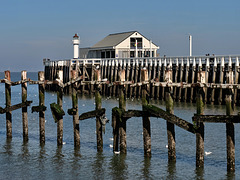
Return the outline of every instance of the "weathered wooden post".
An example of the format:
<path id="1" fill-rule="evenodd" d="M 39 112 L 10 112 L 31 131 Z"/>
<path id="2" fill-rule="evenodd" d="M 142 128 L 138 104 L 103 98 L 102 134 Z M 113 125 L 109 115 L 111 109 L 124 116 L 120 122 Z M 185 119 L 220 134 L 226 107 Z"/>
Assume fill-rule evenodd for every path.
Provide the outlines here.
<path id="1" fill-rule="evenodd" d="M 127 149 L 126 134 L 126 119 L 122 117 L 119 123 L 119 131 L 120 147 L 120 152 L 125 154 L 127 153 Z M 119 109 L 122 111 L 126 111 L 126 107 L 125 92 L 125 87 L 124 85 L 120 85 L 119 88 Z M 120 72 L 119 70 L 119 78 L 122 84 L 123 83 L 125 82 L 125 70 L 121 70 Z"/>
<path id="2" fill-rule="evenodd" d="M 235 84 L 238 84 L 239 78 L 239 59 L 240 58 L 236 57 L 235 68 Z M 238 104 L 237 103 L 237 99 L 238 89 L 235 89 L 234 92 L 234 105 Z"/>
<path id="3" fill-rule="evenodd" d="M 144 155 L 150 157 L 151 157 L 151 132 L 150 121 L 150 117 L 146 116 L 143 116 L 142 120 L 143 124 L 143 132 L 144 150 Z M 142 88 L 142 105 L 143 111 L 145 110 L 144 105 L 148 105 L 149 104 L 147 95 L 148 97 L 147 88 L 148 84 L 144 84 L 144 82 L 148 81 L 148 72 L 145 68 L 141 70 L 141 79 L 143 83 Z"/>
<path id="4" fill-rule="evenodd" d="M 206 58 L 206 63 L 205 78 L 205 83 L 206 83 L 210 82 L 208 81 L 209 77 L 210 66 L 209 62 L 209 58 Z M 208 88 L 206 87 L 204 88 L 205 94 L 205 100 L 204 100 L 206 104 L 208 101 Z"/>
<path id="5" fill-rule="evenodd" d="M 179 67 L 178 58 L 176 58 L 176 62 L 175 71 L 175 75 L 174 82 L 177 83 L 178 81 L 178 69 L 179 69 L 178 65 Z M 177 87 L 174 87 L 173 98 L 175 101 L 177 98 Z"/>
<path id="6" fill-rule="evenodd" d="M 10 82 L 11 80 L 10 71 L 5 71 L 5 79 L 9 82 L 5 82 L 5 91 L 6 103 L 6 107 L 10 107 L 11 105 L 11 86 Z M 12 138 L 12 113 L 13 112 L 9 111 L 7 112 L 6 113 L 6 130 L 7 138 Z"/>
<path id="7" fill-rule="evenodd" d="M 167 121 L 166 120 L 167 127 L 168 145 L 168 160 L 171 161 L 176 161 L 176 157 L 175 142 L 175 131 L 174 124 Z M 171 88 L 173 87 L 166 87 L 165 95 L 166 107 L 166 112 L 171 113 L 169 114 L 174 114 L 173 105 L 173 99 L 171 93 Z M 169 83 L 170 82 L 172 82 L 172 70 L 170 65 L 169 68 L 167 68 L 165 75 L 165 81 Z"/>
<path id="8" fill-rule="evenodd" d="M 80 148 L 80 138 L 79 125 L 78 104 L 77 87 L 77 82 L 71 84 L 72 94 L 72 107 L 74 112 L 73 115 L 73 123 L 74 139 L 74 147 L 76 148 Z M 72 70 L 71 73 L 71 78 L 72 80 L 76 80 L 77 76 L 78 76 L 78 72 L 76 70 Z"/>
<path id="9" fill-rule="evenodd" d="M 192 76 L 191 83 L 193 84 L 195 79 L 196 65 L 196 60 L 197 59 L 193 58 L 192 71 Z M 195 100 L 194 95 L 193 97 L 194 92 L 194 88 L 192 86 L 191 89 L 191 98 L 190 102 L 194 102 L 192 101 Z"/>
<path id="10" fill-rule="evenodd" d="M 180 83 L 182 83 L 183 72 L 184 68 L 183 57 L 181 60 L 181 66 L 179 66 L 180 76 Z M 178 101 L 180 102 L 182 99 L 182 89 L 180 86 L 179 90 Z"/>
<path id="11" fill-rule="evenodd" d="M 196 134 L 196 167 L 204 167 L 204 123 L 200 122 L 196 122 L 196 126 L 198 127 L 198 131 Z M 204 113 L 204 104 L 203 100 L 204 91 L 202 87 L 197 87 L 197 95 L 196 99 L 197 103 L 197 115 L 203 115 Z M 204 70 L 202 73 L 201 68 L 201 60 L 200 58 L 199 64 L 198 81 L 200 83 L 205 83 L 205 74 Z"/>
<path id="12" fill-rule="evenodd" d="M 96 104 L 95 108 L 96 110 L 100 110 L 102 107 L 100 91 L 100 85 L 99 85 L 96 83 L 101 81 L 101 75 L 99 70 L 95 70 L 95 78 L 94 78 L 96 82 L 95 87 L 95 106 Z M 99 116 L 96 116 L 96 130 L 97 146 L 97 150 L 98 152 L 102 152 L 103 150 L 103 144 L 102 129 L 102 125 L 101 120 Z"/>
<path id="13" fill-rule="evenodd" d="M 225 69 L 224 57 L 222 57 L 221 60 L 220 70 L 219 83 L 222 84 L 223 82 L 224 73 Z M 222 88 L 219 89 L 218 103 L 221 104 L 222 104 Z"/>
<path id="14" fill-rule="evenodd" d="M 165 79 L 165 71 L 167 67 L 167 61 L 165 57 L 163 68 L 162 66 L 163 70 L 162 68 L 163 74 L 163 82 Z M 163 100 L 165 99 L 164 95 L 165 97 L 165 87 L 162 87 L 162 91 L 161 98 Z"/>
<path id="15" fill-rule="evenodd" d="M 60 146 L 63 144 L 63 117 L 64 116 L 60 115 L 57 121 L 57 145 Z M 63 88 L 58 85 L 57 98 L 57 102 L 58 106 L 62 109 L 62 108 L 63 100 L 62 102 L 63 96 Z M 60 83 L 61 82 L 63 82 L 63 72 L 61 69 L 59 72 L 58 70 L 58 75 Z"/>
<path id="16" fill-rule="evenodd" d="M 40 139 L 40 143 L 41 145 L 45 144 L 45 111 L 40 111 L 39 114 L 39 127 Z M 45 87 L 44 83 L 41 83 L 38 85 L 39 89 L 39 105 L 40 107 L 44 107 L 45 105 Z M 39 72 L 38 73 L 38 80 L 43 82 L 45 80 L 44 73 L 45 72 L 41 71 Z"/>
<path id="17" fill-rule="evenodd" d="M 22 121 L 23 135 L 23 139 L 26 143 L 28 140 L 28 124 L 27 109 L 27 105 L 26 107 L 22 107 Z M 27 100 L 27 83 L 25 82 L 21 84 L 22 90 L 22 103 L 25 103 Z M 21 79 L 22 81 L 27 80 L 27 73 L 26 71 L 22 71 L 21 74 Z"/>
<path id="18" fill-rule="evenodd" d="M 187 61 L 185 75 L 185 82 L 188 83 L 189 70 L 190 68 L 189 67 L 190 65 L 189 58 L 187 58 Z M 185 88 L 183 89 L 184 93 L 184 96 L 183 99 L 185 103 L 188 99 L 187 94 L 188 88 Z"/>
<path id="19" fill-rule="evenodd" d="M 227 150 L 227 171 L 234 172 L 235 170 L 235 142 L 234 124 L 232 123 L 226 123 L 226 132 Z M 226 103 L 226 115 L 232 115 L 233 111 L 232 106 L 232 98 L 233 90 L 231 89 L 227 89 L 225 101 Z M 227 79 L 226 79 L 228 84 L 232 84 L 233 82 L 233 73 L 229 66 L 229 72 L 227 72 Z"/>
<path id="20" fill-rule="evenodd" d="M 217 67 L 217 61 L 215 56 L 214 60 L 213 71 L 212 79 L 212 83 L 215 83 L 216 79 Z M 215 98 L 215 90 L 213 87 L 211 94 L 211 104 L 214 104 Z"/>

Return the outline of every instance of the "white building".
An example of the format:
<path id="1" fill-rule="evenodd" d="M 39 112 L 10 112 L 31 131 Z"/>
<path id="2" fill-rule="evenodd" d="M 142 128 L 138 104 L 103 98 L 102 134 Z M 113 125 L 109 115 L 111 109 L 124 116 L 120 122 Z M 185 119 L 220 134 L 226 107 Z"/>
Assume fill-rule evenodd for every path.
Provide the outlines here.
<path id="1" fill-rule="evenodd" d="M 153 43 L 153 42 L 142 35 L 139 32 L 135 31 L 130 31 L 132 32 L 127 32 L 112 34 L 109 35 L 102 40 L 100 41 L 90 48 L 80 48 L 80 51 L 79 58 L 120 58 L 139 57 L 157 57 L 157 49 L 159 49 L 159 47 Z"/>

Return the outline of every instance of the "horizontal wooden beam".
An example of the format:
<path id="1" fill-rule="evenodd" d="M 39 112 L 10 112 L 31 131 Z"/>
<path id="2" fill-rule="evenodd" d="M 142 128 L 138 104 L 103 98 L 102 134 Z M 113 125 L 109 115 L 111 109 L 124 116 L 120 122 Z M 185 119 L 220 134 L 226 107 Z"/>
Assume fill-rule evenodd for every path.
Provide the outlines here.
<path id="1" fill-rule="evenodd" d="M 97 116 L 101 116 L 106 113 L 104 112 L 106 111 L 105 108 L 102 108 L 102 109 L 90 111 L 85 113 L 83 113 L 79 116 L 79 120 L 84 120 L 90 118 L 92 118 Z"/>
<path id="2" fill-rule="evenodd" d="M 215 123 L 240 123 L 240 116 L 238 115 L 233 115 L 229 116 L 225 115 L 196 115 L 192 117 L 193 121 L 198 122 Z"/>
<path id="3" fill-rule="evenodd" d="M 4 108 L 0 107 L 0 114 L 3 114 L 7 112 L 16 110 L 21 108 L 24 107 L 31 106 L 29 105 L 33 102 L 31 101 L 25 101 L 27 102 L 17 104 L 9 107 Z"/>
<path id="4" fill-rule="evenodd" d="M 146 116 L 151 116 L 161 118 L 167 120 L 167 121 L 176 125 L 179 127 L 184 129 L 190 132 L 195 134 L 198 130 L 194 125 L 178 117 L 163 110 L 162 109 L 152 105 L 143 105 L 143 109 L 146 113 L 145 112 Z"/>
<path id="5" fill-rule="evenodd" d="M 126 119 L 133 117 L 140 117 L 144 116 L 144 113 L 146 113 L 140 110 L 129 110 L 124 112 L 123 111 L 122 117 L 124 118 L 128 118 Z"/>

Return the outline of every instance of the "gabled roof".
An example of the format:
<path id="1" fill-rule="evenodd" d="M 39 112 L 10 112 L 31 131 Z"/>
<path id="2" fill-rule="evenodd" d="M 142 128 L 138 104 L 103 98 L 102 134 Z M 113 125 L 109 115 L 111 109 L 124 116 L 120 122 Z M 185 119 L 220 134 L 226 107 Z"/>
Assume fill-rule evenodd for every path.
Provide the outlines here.
<path id="1" fill-rule="evenodd" d="M 113 47 L 117 45 L 137 31 L 131 31 L 129 32 L 118 33 L 114 34 L 110 34 L 107 36 L 102 40 L 97 43 L 93 46 L 91 47 L 94 48 L 98 48 L 109 47 Z"/>

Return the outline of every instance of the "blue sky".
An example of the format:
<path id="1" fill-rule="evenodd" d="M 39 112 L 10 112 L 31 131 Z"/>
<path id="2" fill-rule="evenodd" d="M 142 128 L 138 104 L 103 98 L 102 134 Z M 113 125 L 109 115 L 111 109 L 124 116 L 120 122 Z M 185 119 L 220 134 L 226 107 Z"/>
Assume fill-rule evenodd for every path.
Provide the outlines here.
<path id="1" fill-rule="evenodd" d="M 193 55 L 203 55 L 207 53 L 219 55 L 240 54 L 240 0 L 173 0 L 169 1 L 165 0 L 150 0 L 146 1 L 138 0 L 105 1 L 93 0 L 83 1 L 67 0 L 20 0 L 13 0 L 9 1 L 1 1 L 0 12 L 0 71 L 8 70 L 15 71 L 27 70 L 28 71 L 38 71 L 43 70 L 42 58 L 59 59 L 69 59 L 73 57 L 73 48 L 71 43 L 72 37 L 75 33 L 79 33 L 81 40 L 80 47 L 87 47 L 91 46 L 109 34 L 113 33 L 137 30 L 155 43 L 160 46 L 159 52 L 161 56 L 165 55 L 170 56 L 184 56 L 188 55 L 188 36 L 190 33 L 193 37 Z"/>

